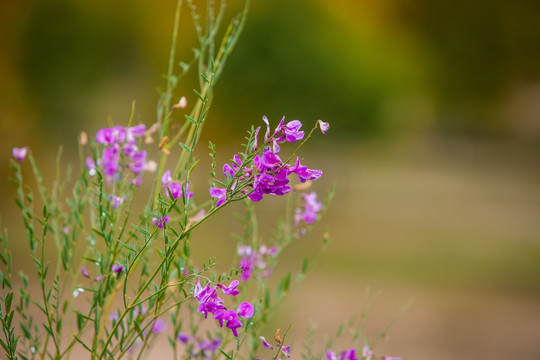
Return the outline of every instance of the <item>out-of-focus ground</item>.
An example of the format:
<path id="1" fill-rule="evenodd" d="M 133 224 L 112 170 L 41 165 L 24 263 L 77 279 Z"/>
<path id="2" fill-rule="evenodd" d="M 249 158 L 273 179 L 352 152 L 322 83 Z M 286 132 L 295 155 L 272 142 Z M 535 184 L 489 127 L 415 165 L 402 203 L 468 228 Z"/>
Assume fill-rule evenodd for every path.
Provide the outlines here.
<path id="1" fill-rule="evenodd" d="M 373 338 L 410 299 L 414 302 L 390 330 L 390 339 L 377 345 L 380 352 L 413 360 L 540 358 L 540 65 L 539 4 L 524 1 L 474 2 L 403 0 L 389 2 L 280 0 L 253 3 L 245 30 L 218 86 L 201 147 L 200 178 L 208 174 L 205 144 L 211 139 L 217 146 L 221 163 L 232 157 L 250 124 L 259 125 L 264 114 L 275 124 L 283 116 L 300 119 L 307 125 L 319 118 L 331 123 L 330 132 L 305 146 L 305 163 L 326 173 L 313 188 L 321 193 L 336 181 L 338 191 L 326 217 L 311 236 L 288 250 L 275 273 L 299 269 L 304 254 L 315 254 L 323 228 L 328 228 L 333 243 L 315 271 L 293 291 L 264 336 L 271 337 L 276 327 L 285 328 L 293 321 L 290 337 L 298 348 L 311 318 L 319 325 L 319 334 L 331 333 L 361 307 L 366 289 L 379 294 L 370 312 L 366 334 Z M 92 133 L 109 122 L 126 124 L 134 98 L 136 102 L 135 121 L 151 125 L 155 120 L 156 86 L 163 86 L 161 76 L 166 70 L 174 1 L 158 5 L 144 1 L 22 1 L 0 2 L 0 188 L 2 224 L 8 226 L 17 267 L 32 267 L 20 230 L 21 218 L 11 200 L 15 191 L 7 182 L 9 153 L 13 146 L 30 145 L 44 170 L 50 180 L 58 143 L 64 144 L 66 162 L 76 163 L 76 137 L 82 129 Z M 194 254 L 203 261 L 216 250 L 228 266 L 234 243 L 226 234 L 239 230 L 230 215 L 221 214 L 201 228 Z M 191 18 L 184 11 L 178 58 L 188 60 L 194 45 Z M 282 204 L 278 198 L 257 205 L 264 237 Z M 185 79 L 177 94 L 193 102 L 194 75 Z M 206 196 L 206 180 L 193 186 L 197 196 Z M 239 9 L 237 0 L 229 3 L 231 12 Z"/>

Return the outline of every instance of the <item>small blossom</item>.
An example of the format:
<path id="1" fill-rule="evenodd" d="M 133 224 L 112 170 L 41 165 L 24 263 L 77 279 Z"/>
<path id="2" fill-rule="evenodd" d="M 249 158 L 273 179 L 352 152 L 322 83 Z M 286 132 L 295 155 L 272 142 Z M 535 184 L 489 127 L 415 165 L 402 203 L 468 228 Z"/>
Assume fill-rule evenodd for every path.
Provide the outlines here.
<path id="1" fill-rule="evenodd" d="M 165 331 L 166 327 L 166 322 L 162 319 L 158 317 L 154 322 L 152 326 L 152 333 L 157 334 L 162 332 Z"/>
<path id="2" fill-rule="evenodd" d="M 329 360 L 338 360 L 336 353 L 330 350 L 327 350 L 326 355 L 326 359 Z"/>
<path id="3" fill-rule="evenodd" d="M 132 178 L 132 183 L 133 185 L 138 187 L 139 186 L 140 186 L 142 181 L 142 177 L 140 176 L 138 176 L 133 179 Z"/>
<path id="4" fill-rule="evenodd" d="M 238 337 L 237 329 L 242 327 L 242 322 L 239 320 L 238 315 L 235 311 L 231 310 L 222 309 L 214 312 L 214 318 L 219 321 L 221 327 L 225 321 L 226 327 L 230 329 L 235 337 Z"/>
<path id="5" fill-rule="evenodd" d="M 118 275 L 119 274 L 125 270 L 124 266 L 118 264 L 114 264 L 111 266 L 111 270 Z"/>
<path id="6" fill-rule="evenodd" d="M 156 227 L 161 229 L 163 228 L 165 224 L 167 224 L 169 220 L 169 216 L 167 214 L 166 216 L 162 216 L 158 218 L 153 218 L 153 221 Z"/>
<path id="7" fill-rule="evenodd" d="M 83 266 L 81 269 L 81 273 L 84 277 L 89 278 L 90 276 L 86 268 Z"/>
<path id="8" fill-rule="evenodd" d="M 308 224 L 314 223 L 317 219 L 317 213 L 321 211 L 323 207 L 323 204 L 317 200 L 317 194 L 314 192 L 307 194 L 302 194 L 303 203 L 300 207 L 296 209 L 294 218 L 295 224 L 297 228 L 302 220 Z"/>
<path id="9" fill-rule="evenodd" d="M 193 337 L 186 334 L 180 333 L 179 332 L 176 339 L 182 343 L 187 344 L 191 339 L 192 341 Z"/>
<path id="10" fill-rule="evenodd" d="M 215 338 L 217 339 L 209 340 L 204 340 L 198 343 L 197 346 L 200 350 L 214 352 L 218 350 L 222 342 L 223 341 L 219 338 Z"/>
<path id="11" fill-rule="evenodd" d="M 163 174 L 161 179 L 163 186 L 163 188 L 167 188 L 170 183 L 172 183 L 172 178 L 170 170 L 166 170 Z"/>
<path id="12" fill-rule="evenodd" d="M 14 147 L 12 150 L 12 155 L 17 161 L 21 162 L 26 158 L 28 150 L 28 146 L 20 148 Z"/>
<path id="13" fill-rule="evenodd" d="M 81 294 L 79 293 L 83 293 L 85 290 L 82 288 L 77 288 L 73 291 L 72 295 L 75 299 L 76 298 Z"/>
<path id="14" fill-rule="evenodd" d="M 231 296 L 235 296 L 240 293 L 239 292 L 237 289 L 239 282 L 238 280 L 233 280 L 228 287 L 222 284 L 217 284 L 217 288 L 218 287 L 222 290 L 224 294 Z"/>
<path id="15" fill-rule="evenodd" d="M 218 200 L 216 204 L 216 207 L 218 207 L 222 205 L 227 199 L 226 189 L 217 188 L 215 187 L 211 187 L 209 191 L 212 198 L 217 198 Z"/>
<path id="16" fill-rule="evenodd" d="M 261 336 L 259 337 L 262 342 L 263 347 L 274 350 L 274 346 L 273 346 L 269 343 L 267 341 L 265 338 L 266 337 Z"/>
<path id="17" fill-rule="evenodd" d="M 329 123 L 323 122 L 324 121 L 320 120 L 321 119 L 317 120 L 317 124 L 319 127 L 319 128 L 323 134 L 326 134 L 330 126 Z"/>
<path id="18" fill-rule="evenodd" d="M 85 162 L 87 168 L 88 168 L 90 177 L 91 176 L 94 176 L 96 173 L 96 165 L 94 161 L 91 157 L 86 157 Z"/>
<path id="19" fill-rule="evenodd" d="M 187 98 L 184 96 L 182 96 L 177 104 L 174 104 L 172 107 L 172 109 L 182 109 L 186 107 L 187 105 Z"/>
<path id="20" fill-rule="evenodd" d="M 114 195 L 109 195 L 109 198 L 113 205 L 114 210 L 115 209 L 119 209 L 118 208 L 125 200 L 126 199 L 122 197 L 112 196 Z"/>
<path id="21" fill-rule="evenodd" d="M 402 360 L 402 358 L 400 357 L 394 357 L 386 356 L 382 356 L 381 360 Z"/>
<path id="22" fill-rule="evenodd" d="M 246 301 L 244 302 L 243 302 L 238 306 L 237 311 L 238 315 L 239 315 L 244 318 L 251 318 L 254 314 L 254 308 L 252 304 Z"/>
<path id="23" fill-rule="evenodd" d="M 283 346 L 282 345 L 281 350 L 287 357 L 288 358 L 292 357 L 291 356 L 290 353 L 291 347 L 289 346 Z"/>

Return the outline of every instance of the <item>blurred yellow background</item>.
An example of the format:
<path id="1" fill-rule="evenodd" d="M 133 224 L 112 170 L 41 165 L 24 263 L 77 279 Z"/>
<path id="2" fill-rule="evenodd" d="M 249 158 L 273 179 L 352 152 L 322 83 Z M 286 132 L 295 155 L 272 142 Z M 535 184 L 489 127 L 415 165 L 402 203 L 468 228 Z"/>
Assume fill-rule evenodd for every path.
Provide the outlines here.
<path id="1" fill-rule="evenodd" d="M 253 1 L 245 29 L 215 92 L 215 99 L 201 144 L 201 158 L 209 139 L 216 143 L 223 162 L 233 154 L 248 128 L 266 114 L 274 124 L 283 117 L 302 120 L 306 127 L 319 118 L 332 124 L 327 136 L 318 136 L 305 149 L 306 164 L 326 172 L 317 192 L 337 181 L 337 196 L 319 230 L 327 226 L 334 242 L 315 273 L 296 289 L 275 321 L 283 329 L 294 319 L 292 338 L 301 339 L 310 318 L 317 322 L 321 333 L 331 333 L 359 307 L 366 288 L 383 291 L 375 303 L 369 322 L 369 335 L 373 337 L 410 298 L 415 302 L 390 331 L 391 339 L 381 344 L 380 351 L 410 359 L 540 359 L 540 26 L 540 3 L 531 1 L 449 1 L 406 0 L 384 1 L 342 0 L 332 1 Z M 0 2 L 0 163 L 0 179 L 9 177 L 8 164 L 12 146 L 30 145 L 47 174 L 59 144 L 63 144 L 67 161 L 75 162 L 76 139 L 81 129 L 91 133 L 107 124 L 108 116 L 117 124 L 127 123 L 132 101 L 136 100 L 136 121 L 151 125 L 155 120 L 156 88 L 164 84 L 175 3 L 140 1 L 17 0 Z M 13 202 L 14 187 L 0 180 L 2 224 L 10 224 L 11 244 L 18 241 L 20 221 Z M 229 217 L 220 215 L 202 230 L 202 248 L 213 241 L 230 248 L 233 243 L 220 235 L 234 230 Z M 179 60 L 189 60 L 194 41 L 192 22 L 185 10 L 181 21 Z M 288 253 L 291 261 L 312 250 L 320 240 L 313 235 Z M 193 100 L 193 73 L 177 94 Z M 235 13 L 242 7 L 239 1 L 230 1 L 227 13 Z M 14 248 L 16 255 L 24 256 L 25 248 Z M 272 213 L 259 204 L 263 215 Z M 220 239 L 212 229 L 219 228 Z"/>

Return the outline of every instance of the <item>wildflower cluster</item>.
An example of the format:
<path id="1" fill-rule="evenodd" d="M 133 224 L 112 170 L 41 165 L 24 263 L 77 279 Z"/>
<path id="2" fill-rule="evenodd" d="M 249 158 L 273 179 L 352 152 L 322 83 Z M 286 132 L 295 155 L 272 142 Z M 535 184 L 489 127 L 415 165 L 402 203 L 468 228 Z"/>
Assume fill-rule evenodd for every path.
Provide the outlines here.
<path id="1" fill-rule="evenodd" d="M 231 330 L 234 336 L 238 338 L 238 333 L 237 329 L 243 325 L 238 316 L 248 319 L 254 315 L 254 308 L 252 304 L 246 301 L 241 303 L 238 307 L 236 311 L 227 309 L 223 304 L 224 300 L 219 297 L 217 291 L 218 287 L 224 294 L 231 296 L 235 296 L 239 294 L 237 288 L 239 284 L 238 280 L 233 280 L 228 287 L 222 284 L 218 283 L 216 287 L 212 287 L 209 282 L 203 289 L 201 286 L 199 280 L 195 287 L 193 296 L 199 301 L 198 311 L 204 314 L 205 318 L 207 317 L 208 313 L 212 314 L 213 318 L 218 321 L 221 327 L 225 324 L 227 328 Z"/>
<path id="2" fill-rule="evenodd" d="M 125 169 L 129 169 L 134 176 L 132 181 L 134 185 L 140 185 L 142 179 L 140 176 L 142 172 L 153 168 L 154 162 L 147 162 L 147 151 L 139 149 L 138 141 L 145 133 L 147 125 L 141 124 L 139 125 L 130 127 L 116 126 L 108 128 L 103 128 L 98 131 L 95 138 L 97 143 L 102 145 L 101 152 L 95 161 L 92 157 L 86 157 L 86 164 L 91 174 L 94 174 L 98 168 L 106 177 L 110 182 L 119 181 Z"/>
<path id="3" fill-rule="evenodd" d="M 241 258 L 238 268 L 241 270 L 241 280 L 247 281 L 251 278 L 254 271 L 256 270 L 260 271 L 260 277 L 267 277 L 271 275 L 271 269 L 267 268 L 267 263 L 266 259 L 269 257 L 275 257 L 277 254 L 277 245 L 269 248 L 265 245 L 261 245 L 258 250 L 248 245 L 244 245 L 240 244 L 238 247 L 237 253 Z"/>
<path id="4" fill-rule="evenodd" d="M 157 116 L 149 128 L 144 124 L 131 126 L 132 115 L 127 126 L 102 127 L 90 141 L 83 132 L 79 141 L 82 171 L 74 180 L 59 167 L 50 190 L 28 146 L 12 149 L 16 202 L 20 209 L 34 269 L 33 283 L 22 270 L 19 280 L 14 280 L 11 257 L 5 233 L 0 230 L 0 343 L 7 359 L 64 358 L 120 359 L 138 352 L 137 358 L 144 358 L 157 336 L 166 336 L 175 359 L 215 359 L 221 356 L 228 359 L 259 359 L 259 351 L 273 350 L 272 359 L 291 358 L 291 348 L 277 331 L 272 345 L 262 336 L 270 317 L 284 298 L 309 272 L 331 242 L 326 231 L 319 251 L 314 257 L 306 256 L 297 273 L 287 272 L 277 281 L 267 281 L 280 256 L 293 242 L 302 240 L 320 218 L 333 194 L 331 189 L 325 200 L 319 200 L 315 192 L 306 192 L 312 182 L 322 177 L 322 171 L 308 168 L 297 153 L 317 128 L 325 135 L 330 125 L 319 119 L 308 133 L 299 120 L 286 121 L 284 116 L 272 132 L 268 118 L 263 117 L 264 125 L 251 129 L 245 149 L 222 167 L 225 182 L 215 178 L 215 147 L 211 144 L 212 164 L 209 197 L 189 191 L 198 160 L 195 154 L 203 123 L 207 121 L 215 85 L 243 27 L 248 6 L 229 23 L 226 32 L 219 28 L 226 8 L 213 1 L 206 2 L 206 16 L 201 16 L 192 0 L 186 0 L 200 41 L 192 60 L 178 63 L 174 57 L 182 1 L 178 2 L 166 87 L 159 98 Z M 214 258 L 202 262 L 192 252 L 192 246 L 199 246 L 193 230 L 232 201 L 242 201 L 246 215 L 238 214 L 244 233 L 235 237 L 238 256 L 231 257 L 228 270 Z M 284 216 L 278 218 L 271 236 L 259 233 L 254 204 L 269 195 L 287 196 Z M 172 104 L 178 80 L 195 65 L 200 77 L 192 110 L 187 109 L 188 97 L 182 96 L 177 104 Z M 336 353 L 331 351 L 307 358 L 334 360 L 376 359 L 368 347 L 358 357 L 354 349 Z M 23 177 L 28 162 L 31 166 L 38 192 L 36 197 Z M 155 172 L 152 190 L 140 186 L 144 171 Z M 281 146 L 298 143 L 289 156 L 283 156 Z M 174 172 L 166 169 L 177 157 Z M 151 135 L 155 133 L 161 137 L 155 145 Z M 147 196 L 146 206 L 135 197 Z M 158 154 L 157 162 L 150 160 L 149 154 Z M 224 34 L 224 39 L 216 39 L 217 34 Z M 265 135 L 258 136 L 265 125 Z M 205 321 L 210 313 L 213 321 Z"/>
<path id="5" fill-rule="evenodd" d="M 240 192 L 253 201 L 260 201 L 265 194 L 282 195 L 289 193 L 291 189 L 289 175 L 296 174 L 301 183 L 311 180 L 316 180 L 322 176 L 322 171 L 311 169 L 300 164 L 300 158 L 296 157 L 294 166 L 282 161 L 278 154 L 281 149 L 280 144 L 287 142 L 292 143 L 304 138 L 305 132 L 300 130 L 302 123 L 296 119 L 285 124 L 285 116 L 272 133 L 268 119 L 264 115 L 263 120 L 266 125 L 262 154 L 257 153 L 258 147 L 258 135 L 260 131 L 260 126 L 255 130 L 252 149 L 255 153 L 254 157 L 249 157 L 244 154 L 244 159 L 239 155 L 235 155 L 231 164 L 224 164 L 223 173 L 229 181 L 230 185 L 226 189 L 214 187 L 210 187 L 210 196 L 218 199 L 216 206 L 222 205 L 236 192 L 238 184 L 243 184 Z M 328 128 L 328 123 L 317 122 L 324 134 Z M 248 187 L 252 189 L 242 189 Z"/>
<path id="6" fill-rule="evenodd" d="M 353 348 L 346 350 L 342 351 L 339 355 L 334 352 L 330 350 L 327 350 L 326 355 L 326 360 L 373 360 L 377 359 L 384 360 L 403 360 L 399 357 L 381 356 L 383 357 L 375 357 L 374 353 L 367 344 L 362 349 L 361 354 L 357 354 L 356 350 Z"/>
<path id="7" fill-rule="evenodd" d="M 186 184 L 184 188 L 181 183 L 173 180 L 170 170 L 168 170 L 163 173 L 163 175 L 161 179 L 164 190 L 165 188 L 167 197 L 171 198 L 175 200 L 179 198 L 182 198 L 184 193 L 186 193 L 186 199 L 192 198 L 194 194 L 189 191 L 189 184 Z"/>

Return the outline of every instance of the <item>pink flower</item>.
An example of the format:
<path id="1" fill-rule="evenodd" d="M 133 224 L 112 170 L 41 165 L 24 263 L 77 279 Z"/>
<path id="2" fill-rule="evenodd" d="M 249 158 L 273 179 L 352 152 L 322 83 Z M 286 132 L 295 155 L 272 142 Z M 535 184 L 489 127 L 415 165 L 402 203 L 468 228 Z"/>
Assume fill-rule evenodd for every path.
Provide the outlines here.
<path id="1" fill-rule="evenodd" d="M 252 304 L 246 301 L 244 302 L 243 302 L 238 306 L 237 311 L 238 315 L 239 315 L 244 318 L 251 318 L 254 314 L 254 308 Z"/>
<path id="2" fill-rule="evenodd" d="M 169 221 L 169 217 L 167 214 L 166 216 L 162 216 L 158 218 L 153 218 L 153 221 L 156 227 L 162 229 L 164 226 Z"/>
<path id="3" fill-rule="evenodd" d="M 17 161 L 21 162 L 26 158 L 28 150 L 28 147 L 27 146 L 20 148 L 14 147 L 12 150 L 12 156 L 16 158 Z"/>
<path id="4" fill-rule="evenodd" d="M 318 121 L 317 119 L 317 123 L 322 133 L 325 134 L 328 130 L 330 125 L 328 124 L 330 123 L 323 122 L 323 121 L 319 119 Z"/>

